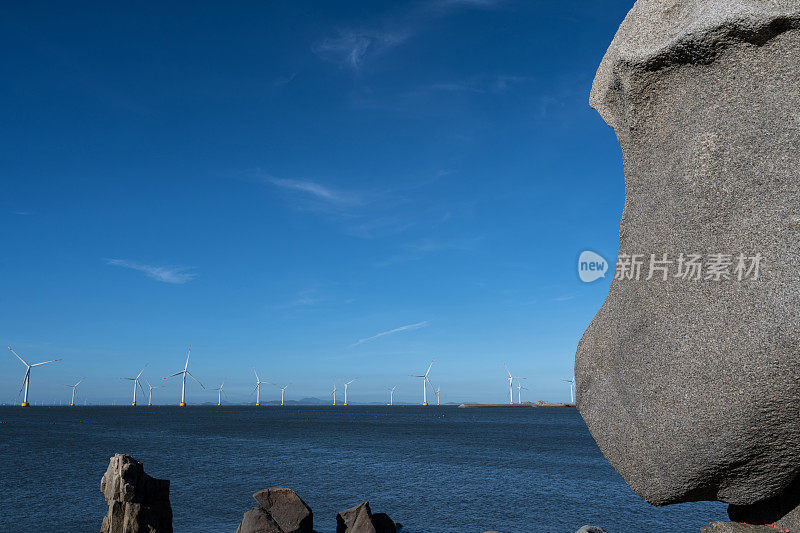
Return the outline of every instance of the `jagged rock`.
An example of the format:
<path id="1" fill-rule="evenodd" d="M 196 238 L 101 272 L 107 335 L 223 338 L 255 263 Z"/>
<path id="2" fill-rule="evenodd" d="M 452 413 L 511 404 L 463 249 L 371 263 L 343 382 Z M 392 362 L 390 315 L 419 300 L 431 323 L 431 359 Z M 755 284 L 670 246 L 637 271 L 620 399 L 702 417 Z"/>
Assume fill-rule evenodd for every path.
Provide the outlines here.
<path id="1" fill-rule="evenodd" d="M 380 513 L 373 515 L 370 508 L 369 502 L 364 502 L 356 506 L 341 512 L 337 514 L 337 533 L 394 533 L 399 529 L 398 525 L 394 522 L 384 513 Z"/>
<path id="2" fill-rule="evenodd" d="M 169 481 L 156 479 L 144 473 L 143 464 L 126 455 L 117 454 L 111 458 L 106 472 L 101 479 L 100 489 L 108 505 L 108 511 L 102 522 L 101 533 L 172 533 L 172 511 L 169 499 Z"/>
<path id="3" fill-rule="evenodd" d="M 614 129 L 622 149 L 626 195 L 620 230 L 620 254 L 642 254 L 642 272 L 637 281 L 632 268 L 613 280 L 607 299 L 580 340 L 576 355 L 577 406 L 603 453 L 635 492 L 654 505 L 700 500 L 718 500 L 737 505 L 750 505 L 781 494 L 800 472 L 800 260 L 796 245 L 800 226 L 800 157 L 800 2 L 796 0 L 638 0 L 622 23 L 599 68 L 589 102 Z M 653 259 L 662 260 L 665 253 L 671 262 L 647 281 Z M 700 254 L 701 273 L 687 271 L 689 254 Z M 634 267 L 630 257 L 621 256 L 621 267 Z M 745 269 L 737 271 L 739 253 L 745 255 Z M 748 269 L 761 257 L 759 276 Z"/>
<path id="4" fill-rule="evenodd" d="M 578 533 L 608 533 L 602 528 L 597 526 L 589 525 L 585 525 L 580 528 L 580 529 L 575 532 Z"/>
<path id="5" fill-rule="evenodd" d="M 292 489 L 279 487 L 259 491 L 252 496 L 259 505 L 244 514 L 242 521 L 237 529 L 237 533 L 313 533 L 313 514 L 311 509 Z"/>
<path id="6" fill-rule="evenodd" d="M 779 530 L 763 525 L 755 525 L 732 522 L 712 522 L 712 523 L 701 528 L 701 533 L 779 533 Z"/>

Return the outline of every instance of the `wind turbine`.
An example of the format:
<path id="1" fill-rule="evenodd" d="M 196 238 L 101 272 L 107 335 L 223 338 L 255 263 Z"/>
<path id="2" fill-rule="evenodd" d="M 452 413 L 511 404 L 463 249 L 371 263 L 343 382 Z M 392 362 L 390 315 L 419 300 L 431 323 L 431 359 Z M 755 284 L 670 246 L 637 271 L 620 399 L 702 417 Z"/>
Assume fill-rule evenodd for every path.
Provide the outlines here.
<path id="1" fill-rule="evenodd" d="M 188 365 L 191 349 L 189 348 L 185 365 L 184 370 L 176 372 L 172 375 L 162 378 L 163 379 L 168 379 L 179 375 L 183 376 L 182 377 L 181 400 L 179 406 L 184 407 L 186 406 L 185 399 L 185 394 L 186 376 L 188 375 L 198 383 L 201 387 L 205 389 L 205 388 L 188 370 Z"/>
<path id="2" fill-rule="evenodd" d="M 440 392 L 440 387 L 437 387 L 435 390 L 436 395 L 437 399 L 437 406 L 441 405 L 440 404 L 439 398 Z"/>
<path id="3" fill-rule="evenodd" d="M 396 387 L 397 386 L 388 389 L 390 393 L 390 400 L 388 405 L 391 406 L 393 406 L 393 392 L 395 391 Z"/>
<path id="4" fill-rule="evenodd" d="M 345 387 L 344 394 L 344 404 L 342 405 L 346 406 L 348 405 L 347 398 L 348 389 L 349 385 L 357 379 L 358 378 L 355 378 L 347 382 L 342 381 Z"/>
<path id="5" fill-rule="evenodd" d="M 518 404 L 521 404 L 521 390 L 528 390 L 527 388 L 522 386 L 521 382 L 518 382 Z"/>
<path id="6" fill-rule="evenodd" d="M 224 385 L 224 380 L 219 387 L 211 390 L 215 390 L 218 391 L 218 406 L 221 406 L 221 397 L 224 391 L 223 389 Z"/>
<path id="7" fill-rule="evenodd" d="M 136 399 L 137 385 L 141 390 L 144 395 L 144 391 L 140 384 L 139 379 L 142 374 L 146 368 L 147 364 L 145 366 L 136 377 L 132 378 L 118 378 L 121 380 L 130 380 L 134 382 L 133 387 L 133 397 L 132 406 L 136 406 Z"/>
<path id="8" fill-rule="evenodd" d="M 254 389 L 254 392 L 256 392 L 256 406 L 260 406 L 260 385 L 263 384 L 271 384 L 268 382 L 260 380 L 260 378 L 257 373 L 257 372 L 254 367 L 253 369 L 254 373 L 257 379 L 256 385 Z M 251 394 L 252 396 L 252 391 Z"/>
<path id="9" fill-rule="evenodd" d="M 160 388 L 160 386 L 152 386 L 146 379 L 146 383 L 147 383 L 149 388 L 148 395 L 148 406 L 152 406 L 152 390 L 156 388 Z"/>
<path id="10" fill-rule="evenodd" d="M 575 380 L 574 378 L 570 380 L 561 380 L 568 383 L 570 384 L 571 403 L 575 404 L 574 392 L 574 388 Z"/>
<path id="11" fill-rule="evenodd" d="M 336 394 L 337 390 L 335 382 L 334 382 L 332 394 L 333 398 L 333 404 L 335 407 L 336 403 Z"/>
<path id="12" fill-rule="evenodd" d="M 24 394 L 23 401 L 21 405 L 23 407 L 28 407 L 29 405 L 28 399 L 30 376 L 30 372 L 31 368 L 39 366 L 62 360 L 59 359 L 43 362 L 32 364 L 27 363 L 24 359 L 22 359 L 9 345 L 8 348 L 26 367 L 26 371 L 22 387 L 20 391 L 21 393 L 24 388 Z"/>
<path id="13" fill-rule="evenodd" d="M 514 377 L 511 373 L 507 366 L 507 365 L 504 364 L 506 370 L 508 374 L 509 386 L 509 404 L 513 404 L 513 380 L 517 379 L 518 380 L 524 379 L 526 378 L 520 377 Z"/>
<path id="14" fill-rule="evenodd" d="M 72 388 L 72 395 L 71 399 L 70 406 L 74 406 L 75 396 L 76 396 L 76 392 L 78 385 L 84 380 L 82 379 L 75 384 L 73 385 L 66 385 L 64 386 Z"/>
<path id="15" fill-rule="evenodd" d="M 427 399 L 427 384 L 430 384 L 431 388 L 433 388 L 433 384 L 429 381 L 428 376 L 434 362 L 433 360 L 429 366 L 429 367 L 424 375 L 410 375 L 413 377 L 422 378 L 423 382 L 423 406 L 428 406 Z"/>
<path id="16" fill-rule="evenodd" d="M 272 383 L 275 386 L 281 390 L 281 406 L 285 405 L 284 404 L 284 394 L 287 387 L 288 389 L 289 384 L 283 387 L 280 387 L 279 385 Z"/>

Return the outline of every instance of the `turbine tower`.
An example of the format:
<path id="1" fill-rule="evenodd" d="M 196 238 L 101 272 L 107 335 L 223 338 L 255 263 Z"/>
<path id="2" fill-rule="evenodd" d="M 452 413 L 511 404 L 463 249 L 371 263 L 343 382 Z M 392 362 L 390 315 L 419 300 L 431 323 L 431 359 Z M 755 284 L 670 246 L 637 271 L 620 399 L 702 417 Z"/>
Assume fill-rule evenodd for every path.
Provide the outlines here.
<path id="1" fill-rule="evenodd" d="M 219 387 L 211 390 L 215 390 L 218 391 L 218 406 L 221 406 L 221 397 L 224 392 L 223 388 L 224 386 L 224 380 Z"/>
<path id="2" fill-rule="evenodd" d="M 281 393 L 281 406 L 284 406 L 284 394 L 287 387 L 288 389 L 289 384 L 283 387 L 280 387 L 279 385 L 272 383 L 275 386 L 280 389 Z"/>
<path id="3" fill-rule="evenodd" d="M 76 395 L 76 391 L 78 386 L 83 380 L 84 379 L 80 379 L 76 384 L 72 385 L 66 385 L 64 386 L 72 388 L 72 395 L 70 405 L 71 407 L 74 406 L 74 403 Z"/>
<path id="4" fill-rule="evenodd" d="M 337 390 L 335 382 L 334 382 L 332 394 L 333 398 L 333 404 L 335 407 L 336 403 L 336 394 Z"/>
<path id="5" fill-rule="evenodd" d="M 257 373 L 257 372 L 254 367 L 253 369 L 254 373 L 257 379 L 256 385 L 254 389 L 254 392 L 256 392 L 256 406 L 260 406 L 260 385 L 263 384 L 269 384 L 268 382 L 260 380 L 260 378 Z M 252 396 L 252 391 L 251 394 Z"/>
<path id="6" fill-rule="evenodd" d="M 20 393 L 24 390 L 24 394 L 23 401 L 21 405 L 23 407 L 29 407 L 28 397 L 29 391 L 30 374 L 31 368 L 39 366 L 62 360 L 59 359 L 32 364 L 28 363 L 23 359 L 8 345 L 8 349 L 26 366 L 26 371 L 22 386 Z"/>
<path id="7" fill-rule="evenodd" d="M 437 401 L 437 406 L 441 405 L 440 404 L 439 398 L 440 394 L 440 387 L 437 387 L 435 390 Z"/>
<path id="8" fill-rule="evenodd" d="M 388 389 L 388 390 L 390 393 L 390 400 L 388 404 L 389 406 L 393 406 L 393 394 L 396 388 L 396 386 L 393 387 Z"/>
<path id="9" fill-rule="evenodd" d="M 140 384 L 139 379 L 142 374 L 147 366 L 147 363 L 145 366 L 136 377 L 132 378 L 118 378 L 121 380 L 128 380 L 133 381 L 133 395 L 132 406 L 136 406 L 136 399 L 137 385 L 141 390 L 144 395 L 144 391 Z"/>
<path id="10" fill-rule="evenodd" d="M 425 374 L 421 375 L 410 375 L 413 377 L 422 378 L 423 390 L 423 401 L 422 406 L 428 406 L 427 399 L 427 386 L 429 383 L 433 390 L 433 384 L 429 381 L 428 376 L 434 362 L 433 360 L 429 366 Z"/>
<path id="11" fill-rule="evenodd" d="M 152 386 L 146 379 L 146 383 L 147 383 L 149 388 L 148 393 L 148 406 L 152 406 L 152 390 L 156 388 L 160 388 L 160 386 Z"/>
<path id="12" fill-rule="evenodd" d="M 575 396 L 574 392 L 575 378 L 568 380 L 561 380 L 570 384 L 571 403 L 575 404 Z"/>
<path id="13" fill-rule="evenodd" d="M 188 370 L 188 365 L 191 349 L 189 348 L 185 365 L 184 370 L 176 372 L 172 375 L 162 378 L 163 379 L 168 379 L 179 375 L 183 376 L 182 377 L 181 400 L 179 406 L 184 407 L 186 406 L 185 399 L 185 394 L 186 376 L 188 375 L 198 383 L 201 387 L 205 389 L 205 388 Z"/>
<path id="14" fill-rule="evenodd" d="M 349 385 L 357 379 L 358 378 L 355 378 L 347 382 L 342 381 L 345 387 L 344 394 L 344 406 L 347 406 L 348 404 L 347 398 L 348 390 Z"/>
<path id="15" fill-rule="evenodd" d="M 509 387 L 509 404 L 513 404 L 513 382 L 516 378 L 516 380 L 521 380 L 526 378 L 520 377 L 513 377 L 507 365 L 504 364 L 506 370 L 508 375 Z"/>

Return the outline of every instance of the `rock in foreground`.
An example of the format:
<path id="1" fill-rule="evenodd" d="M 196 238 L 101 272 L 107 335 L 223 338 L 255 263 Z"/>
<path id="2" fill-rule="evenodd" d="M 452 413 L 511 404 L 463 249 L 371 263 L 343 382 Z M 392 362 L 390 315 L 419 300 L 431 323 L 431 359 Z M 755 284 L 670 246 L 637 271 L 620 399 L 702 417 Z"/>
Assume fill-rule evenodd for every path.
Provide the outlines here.
<path id="1" fill-rule="evenodd" d="M 585 525 L 580 528 L 580 529 L 575 532 L 578 533 L 608 533 L 602 528 L 597 526 L 589 525 Z"/>
<path id="2" fill-rule="evenodd" d="M 779 533 L 782 531 L 766 525 L 754 525 L 735 522 L 713 522 L 707 526 L 701 528 L 701 533 Z"/>
<path id="3" fill-rule="evenodd" d="M 108 511 L 102 522 L 101 533 L 172 533 L 172 511 L 169 499 L 169 481 L 152 478 L 144 472 L 142 464 L 128 455 L 117 454 L 110 459 L 108 468 L 101 480 L 100 488 L 108 505 Z"/>
<path id="4" fill-rule="evenodd" d="M 384 513 L 378 513 L 373 515 L 368 502 L 364 502 L 354 507 L 337 513 L 337 533 L 394 533 L 401 528 Z"/>
<path id="5" fill-rule="evenodd" d="M 253 497 L 259 505 L 248 511 L 244 515 L 242 521 L 237 529 L 237 533 L 313 533 L 313 514 L 311 508 L 290 488 L 272 488 L 256 492 Z"/>
<path id="6" fill-rule="evenodd" d="M 576 355 L 577 405 L 601 451 L 636 493 L 654 505 L 714 499 L 747 506 L 781 494 L 800 472 L 800 363 L 800 255 L 796 249 L 800 218 L 800 52 L 800 2 L 796 0 L 638 0 L 620 27 L 597 72 L 589 102 L 614 129 L 621 146 L 625 171 L 625 201 L 620 230 L 619 260 L 608 297 L 581 339 Z"/>

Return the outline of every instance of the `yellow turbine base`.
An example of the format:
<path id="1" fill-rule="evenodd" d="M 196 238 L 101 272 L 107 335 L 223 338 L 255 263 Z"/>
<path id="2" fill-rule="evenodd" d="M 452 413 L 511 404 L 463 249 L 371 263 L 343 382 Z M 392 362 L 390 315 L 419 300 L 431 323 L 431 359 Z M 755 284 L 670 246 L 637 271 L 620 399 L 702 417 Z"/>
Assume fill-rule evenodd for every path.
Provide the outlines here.
<path id="1" fill-rule="evenodd" d="M 180 402 L 179 405 L 179 407 L 185 407 L 186 405 L 186 403 L 184 402 Z"/>
<path id="2" fill-rule="evenodd" d="M 73 403 L 72 402 L 70 405 L 71 407 L 75 405 Z"/>
<path id="3" fill-rule="evenodd" d="M 29 405 L 29 403 L 27 402 L 22 402 L 21 405 L 23 407 L 28 407 Z"/>
<path id="4" fill-rule="evenodd" d="M 150 403 L 148 403 L 148 406 L 152 406 L 152 404 Z"/>
<path id="5" fill-rule="evenodd" d="M 218 406 L 221 406 L 221 403 L 218 403 Z"/>
<path id="6" fill-rule="evenodd" d="M 131 406 L 136 406 L 136 402 L 132 402 Z"/>
<path id="7" fill-rule="evenodd" d="M 349 404 L 345 403 L 342 405 L 346 406 Z"/>
<path id="8" fill-rule="evenodd" d="M 429 403 L 425 402 L 421 405 L 426 406 L 428 406 L 428 404 Z"/>
<path id="9" fill-rule="evenodd" d="M 260 406 L 260 403 L 257 403 L 254 405 L 259 406 Z"/>

